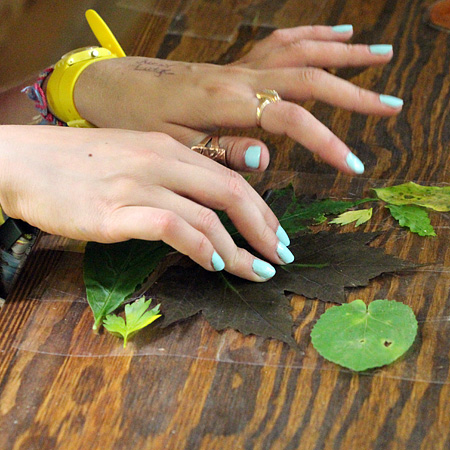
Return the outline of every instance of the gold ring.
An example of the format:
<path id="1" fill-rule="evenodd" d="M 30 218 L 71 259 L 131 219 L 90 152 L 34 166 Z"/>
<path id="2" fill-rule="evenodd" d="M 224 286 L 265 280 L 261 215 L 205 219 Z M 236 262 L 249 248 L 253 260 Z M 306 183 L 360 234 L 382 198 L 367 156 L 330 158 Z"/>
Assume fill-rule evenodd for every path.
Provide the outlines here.
<path id="1" fill-rule="evenodd" d="M 277 91 L 270 89 L 266 89 L 261 92 L 256 93 L 256 96 L 259 102 L 256 113 L 257 125 L 259 127 L 261 127 L 261 117 L 264 109 L 268 104 L 272 103 L 276 103 L 282 100 Z"/>
<path id="2" fill-rule="evenodd" d="M 227 156 L 226 149 L 220 147 L 219 142 L 219 136 L 208 136 L 198 144 L 191 147 L 192 150 L 213 160 L 227 167 L 228 167 L 227 160 Z"/>

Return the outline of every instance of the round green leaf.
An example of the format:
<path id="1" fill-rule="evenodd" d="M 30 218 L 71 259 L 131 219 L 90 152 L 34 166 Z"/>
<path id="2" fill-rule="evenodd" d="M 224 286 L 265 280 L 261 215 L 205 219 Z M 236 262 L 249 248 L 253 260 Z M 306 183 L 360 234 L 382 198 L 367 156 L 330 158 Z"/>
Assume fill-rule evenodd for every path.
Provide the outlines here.
<path id="1" fill-rule="evenodd" d="M 330 308 L 320 318 L 312 330 L 311 337 L 314 348 L 325 358 L 333 362 L 356 371 L 361 371 L 391 363 L 405 353 L 413 343 L 417 332 L 417 321 L 411 308 L 400 302 L 385 300 L 376 300 L 369 304 L 368 309 L 362 300 L 356 300 L 350 303 Z"/>

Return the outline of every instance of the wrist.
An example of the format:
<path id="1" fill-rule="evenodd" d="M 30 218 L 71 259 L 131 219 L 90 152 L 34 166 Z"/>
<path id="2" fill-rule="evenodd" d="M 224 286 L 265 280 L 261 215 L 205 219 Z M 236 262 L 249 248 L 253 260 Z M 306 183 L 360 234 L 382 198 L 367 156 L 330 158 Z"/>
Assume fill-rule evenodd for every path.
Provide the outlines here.
<path id="1" fill-rule="evenodd" d="M 81 116 L 91 123 L 99 127 L 110 127 L 110 123 L 104 120 L 105 116 L 113 115 L 117 114 L 117 109 L 123 100 L 123 98 L 117 98 L 117 81 L 115 73 L 120 68 L 124 58 L 119 59 L 111 59 L 98 62 L 87 67 L 79 77 L 75 86 L 73 95 L 74 103 Z"/>
<path id="2" fill-rule="evenodd" d="M 48 79 L 47 90 L 47 95 L 48 103 L 55 116 L 70 126 L 77 127 L 88 127 L 92 126 L 81 116 L 76 107 L 74 101 L 74 89 L 79 77 L 86 68 L 95 63 L 102 60 L 116 58 L 109 50 L 99 47 L 89 47 L 81 50 L 76 50 L 65 55 L 56 64 L 52 76 Z"/>
<path id="3" fill-rule="evenodd" d="M 57 118 L 69 126 L 76 127 L 95 127 L 81 116 L 75 104 L 74 95 L 75 87 L 80 76 L 88 67 L 103 60 L 113 59 L 126 56 L 112 33 L 107 26 L 94 10 L 87 10 L 86 17 L 91 28 L 101 45 L 101 47 L 87 47 L 75 50 L 63 55 L 59 61 L 55 64 L 52 74 L 48 78 L 45 91 L 49 108 Z"/>

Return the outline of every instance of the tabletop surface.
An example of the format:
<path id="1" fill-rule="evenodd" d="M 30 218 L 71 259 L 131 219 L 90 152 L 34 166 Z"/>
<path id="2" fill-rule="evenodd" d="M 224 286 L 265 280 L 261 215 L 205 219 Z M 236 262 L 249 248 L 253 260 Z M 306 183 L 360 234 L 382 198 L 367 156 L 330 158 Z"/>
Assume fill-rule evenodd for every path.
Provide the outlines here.
<path id="1" fill-rule="evenodd" d="M 383 232 L 375 243 L 389 253 L 424 265 L 413 271 L 377 277 L 366 287 L 346 291 L 347 300 L 395 299 L 412 307 L 420 324 L 417 339 L 408 353 L 394 364 L 359 375 L 322 359 L 312 347 L 309 334 L 318 317 L 328 308 L 324 303 L 297 296 L 292 300 L 295 337 L 304 352 L 297 353 L 281 342 L 243 335 L 232 330 L 217 332 L 200 316 L 174 326 L 156 337 L 146 330 L 123 350 L 120 341 L 106 333 L 94 336 L 83 284 L 83 243 L 43 234 L 36 244 L 11 295 L 0 310 L 0 449 L 57 449 L 172 449 L 218 450 L 223 449 L 336 449 L 450 449 L 450 297 L 449 213 L 430 213 L 437 237 L 423 238 L 397 226 L 382 207 L 363 230 Z M 285 137 L 269 135 L 260 130 L 234 131 L 264 138 L 273 158 L 268 172 L 249 179 L 259 191 L 292 183 L 298 193 L 336 198 L 360 198 L 370 194 L 372 188 L 408 182 L 445 186 L 450 180 L 450 35 L 433 29 L 423 23 L 423 12 L 428 3 L 420 0 L 226 0 L 210 2 L 203 0 L 121 0 L 72 2 L 72 6 L 49 11 L 48 1 L 26 2 L 15 20 L 25 26 L 11 29 L 0 50 L 10 58 L 11 70 L 0 81 L 6 84 L 51 63 L 64 52 L 93 42 L 81 13 L 88 7 L 95 7 L 115 31 L 127 54 L 224 64 L 244 55 L 253 41 L 265 37 L 277 27 L 318 24 L 354 24 L 355 32 L 352 42 L 394 44 L 395 57 L 384 67 L 341 69 L 336 74 L 366 88 L 404 98 L 403 112 L 396 118 L 367 117 L 311 101 L 304 105 L 351 147 L 367 167 L 364 175 L 350 178 L 315 160 L 304 148 Z M 30 39 L 19 39 L 30 24 L 48 27 L 37 45 L 43 52 L 29 51 Z M 22 59 L 17 56 L 20 50 L 28 55 Z"/>

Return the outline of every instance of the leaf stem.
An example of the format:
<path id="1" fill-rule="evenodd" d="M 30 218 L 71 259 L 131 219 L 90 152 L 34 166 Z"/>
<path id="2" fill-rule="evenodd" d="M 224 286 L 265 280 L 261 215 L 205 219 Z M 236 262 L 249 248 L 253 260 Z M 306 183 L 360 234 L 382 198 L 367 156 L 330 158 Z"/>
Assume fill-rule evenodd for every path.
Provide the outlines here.
<path id="1" fill-rule="evenodd" d="M 321 263 L 313 264 L 307 263 L 303 264 L 299 263 L 292 263 L 287 266 L 281 266 L 281 268 L 289 272 L 288 267 L 305 268 L 315 268 L 319 269 L 327 267 L 331 266 L 330 265 L 330 263 Z"/>

